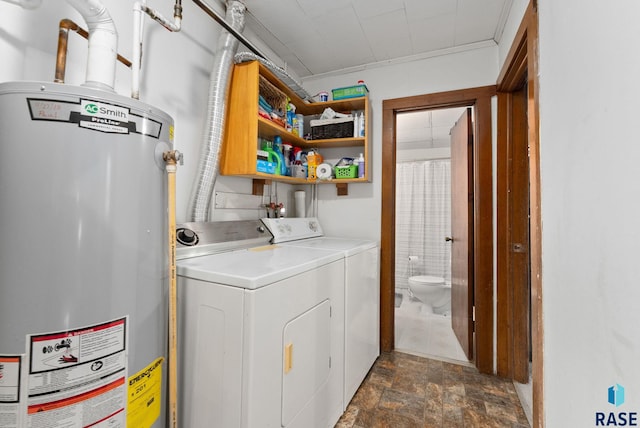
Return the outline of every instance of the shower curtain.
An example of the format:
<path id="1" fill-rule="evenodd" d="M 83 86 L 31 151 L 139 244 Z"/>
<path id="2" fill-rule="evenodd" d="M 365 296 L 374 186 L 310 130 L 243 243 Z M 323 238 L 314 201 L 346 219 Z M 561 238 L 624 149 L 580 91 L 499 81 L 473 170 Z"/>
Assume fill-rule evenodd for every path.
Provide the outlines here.
<path id="1" fill-rule="evenodd" d="M 451 234 L 451 211 L 450 194 L 451 188 L 450 159 L 402 162 L 396 165 L 396 266 L 395 279 L 396 289 L 408 287 L 407 277 L 414 275 L 430 275 L 444 277 L 446 281 L 450 281 L 451 271 L 451 244 L 444 239 Z M 409 263 L 409 256 L 418 256 L 417 260 L 411 262 L 411 270 Z"/>

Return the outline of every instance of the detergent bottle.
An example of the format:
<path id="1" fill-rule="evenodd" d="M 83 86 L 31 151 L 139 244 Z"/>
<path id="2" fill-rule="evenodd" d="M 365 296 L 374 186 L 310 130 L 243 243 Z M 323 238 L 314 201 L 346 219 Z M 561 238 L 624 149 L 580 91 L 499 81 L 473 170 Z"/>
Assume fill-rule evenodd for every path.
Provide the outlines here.
<path id="1" fill-rule="evenodd" d="M 282 145 L 282 138 L 279 136 L 275 136 L 273 143 L 273 149 L 278 157 L 278 170 L 277 175 L 287 175 L 287 168 L 286 163 L 284 157 Z"/>
<path id="2" fill-rule="evenodd" d="M 274 149 L 272 141 L 266 140 L 262 140 L 262 150 L 268 153 L 268 158 L 269 162 L 273 162 L 276 166 L 274 173 L 277 175 L 281 175 L 280 170 L 281 172 L 282 165 L 281 158 Z"/>

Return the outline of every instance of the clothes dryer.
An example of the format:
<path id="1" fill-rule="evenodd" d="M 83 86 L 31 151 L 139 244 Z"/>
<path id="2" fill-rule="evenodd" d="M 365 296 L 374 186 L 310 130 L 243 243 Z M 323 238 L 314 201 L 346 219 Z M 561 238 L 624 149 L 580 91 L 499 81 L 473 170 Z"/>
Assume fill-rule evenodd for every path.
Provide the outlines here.
<path id="1" fill-rule="evenodd" d="M 343 412 L 344 338 L 344 258 L 336 251 L 269 244 L 271 236 L 259 221 L 249 222 L 193 223 L 182 225 L 177 232 L 178 241 L 182 241 L 178 250 L 179 331 L 181 340 L 179 360 L 181 393 L 179 414 L 185 427 L 237 427 L 252 428 L 275 427 L 333 427 Z M 249 247 L 241 249 L 243 241 Z"/>
<path id="2" fill-rule="evenodd" d="M 369 371 L 379 354 L 379 315 L 380 311 L 379 298 L 379 247 L 375 241 L 360 239 L 349 239 L 324 236 L 322 228 L 316 218 L 274 218 L 262 220 L 273 235 L 273 242 L 279 245 L 295 247 L 301 249 L 319 249 L 340 252 L 345 261 L 344 267 L 345 289 L 345 330 L 344 347 L 345 351 L 343 399 L 345 409 Z"/>

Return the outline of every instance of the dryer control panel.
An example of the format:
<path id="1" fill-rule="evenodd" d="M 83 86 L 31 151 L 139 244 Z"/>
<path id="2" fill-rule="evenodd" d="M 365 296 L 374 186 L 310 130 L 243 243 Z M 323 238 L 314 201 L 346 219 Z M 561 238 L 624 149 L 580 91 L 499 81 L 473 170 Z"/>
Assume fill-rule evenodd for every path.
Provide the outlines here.
<path id="1" fill-rule="evenodd" d="M 249 220 L 247 221 L 201 222 L 194 222 L 179 224 L 176 229 L 176 238 L 177 244 L 176 255 L 178 259 L 218 253 L 237 249 L 248 248 L 270 244 L 273 236 L 260 220 Z"/>

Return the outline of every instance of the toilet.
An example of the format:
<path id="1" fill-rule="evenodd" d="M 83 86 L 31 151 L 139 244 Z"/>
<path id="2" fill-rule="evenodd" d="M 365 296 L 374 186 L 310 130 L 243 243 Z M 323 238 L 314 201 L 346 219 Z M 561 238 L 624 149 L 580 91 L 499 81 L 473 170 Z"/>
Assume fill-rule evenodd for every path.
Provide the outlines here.
<path id="1" fill-rule="evenodd" d="M 445 282 L 444 278 L 440 277 L 424 275 L 413 276 L 408 279 L 409 288 L 413 296 L 432 308 L 434 313 L 443 314 L 450 312 L 451 302 L 451 284 Z"/>

